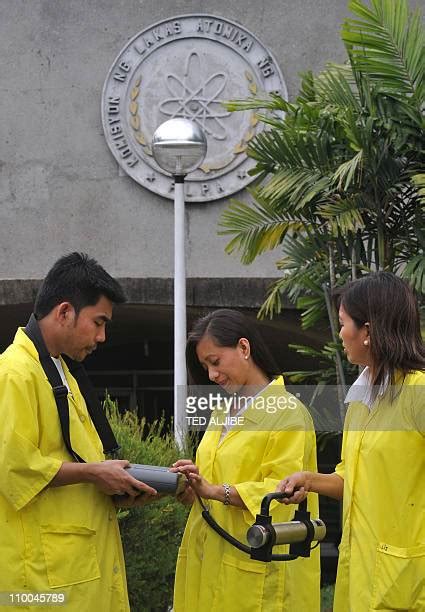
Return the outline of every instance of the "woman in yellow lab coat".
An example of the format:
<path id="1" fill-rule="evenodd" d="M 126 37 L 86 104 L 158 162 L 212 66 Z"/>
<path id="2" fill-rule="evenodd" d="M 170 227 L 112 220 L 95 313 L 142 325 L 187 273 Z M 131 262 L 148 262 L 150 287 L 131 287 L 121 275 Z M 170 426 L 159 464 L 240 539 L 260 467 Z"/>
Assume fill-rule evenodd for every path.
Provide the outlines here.
<path id="1" fill-rule="evenodd" d="M 339 313 L 341 328 L 340 335 L 349 361 L 366 367 L 348 393 L 349 408 L 345 420 L 341 461 L 334 474 L 317 474 L 306 472 L 291 475 L 279 483 L 278 490 L 291 493 L 295 487 L 300 488 L 288 502 L 298 503 L 308 490 L 337 498 L 343 497 L 343 532 L 340 551 L 334 606 L 334 612 L 370 612 L 376 610 L 425 611 L 425 351 L 421 336 L 418 308 L 413 292 L 405 282 L 391 273 L 379 272 L 351 283 L 342 295 Z"/>
<path id="2" fill-rule="evenodd" d="M 246 532 L 254 522 L 264 496 L 275 490 L 281 473 L 297 469 L 316 470 L 315 435 L 310 415 L 302 404 L 286 391 L 273 360 L 253 324 L 239 312 L 223 309 L 212 313 L 198 321 L 188 339 L 186 354 L 189 372 L 194 383 L 200 385 L 212 382 L 224 389 L 233 399 L 230 412 L 215 410 L 197 452 L 195 463 L 191 460 L 179 460 L 172 469 L 186 474 L 190 483 L 184 496 L 186 501 L 193 504 L 180 549 L 176 571 L 174 612 L 203 612 L 207 611 L 246 612 L 319 611 L 320 551 L 316 548 L 310 557 L 287 562 L 266 563 L 250 559 L 248 555 L 235 548 L 207 525 L 201 515 L 200 503 L 194 498 L 193 489 L 208 503 L 212 515 L 223 528 L 240 541 L 246 542 Z M 274 521 L 287 521 L 293 518 L 293 509 L 274 503 L 272 513 Z M 312 496 L 309 502 L 312 515 L 318 516 L 317 496 Z M 274 553 L 288 553 L 287 545 L 273 548 Z"/>

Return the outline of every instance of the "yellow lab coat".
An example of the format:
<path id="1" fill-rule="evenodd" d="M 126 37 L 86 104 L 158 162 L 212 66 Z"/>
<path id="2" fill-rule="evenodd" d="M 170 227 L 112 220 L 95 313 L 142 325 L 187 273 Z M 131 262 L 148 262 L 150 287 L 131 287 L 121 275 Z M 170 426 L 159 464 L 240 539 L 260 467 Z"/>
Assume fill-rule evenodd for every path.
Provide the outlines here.
<path id="1" fill-rule="evenodd" d="M 261 500 L 266 494 L 274 491 L 280 479 L 297 470 L 316 470 L 316 456 L 315 437 L 312 421 L 305 407 L 285 390 L 281 376 L 259 396 L 243 414 L 243 426 L 232 428 L 220 443 L 221 427 L 208 427 L 197 451 L 196 462 L 202 475 L 213 484 L 228 483 L 235 486 L 247 509 L 227 506 L 218 501 L 208 500 L 212 516 L 229 533 L 246 545 L 246 533 L 260 511 Z M 295 561 L 266 563 L 254 560 L 228 543 L 207 525 L 201 515 L 199 502 L 195 501 L 190 513 L 179 552 L 175 578 L 174 612 L 305 612 L 315 612 L 320 610 L 320 560 L 318 547 L 313 551 L 310 558 L 300 558 Z M 288 521 L 293 518 L 295 507 L 283 505 L 273 502 L 271 506 L 274 522 Z M 289 399 L 293 408 L 279 409 L 274 413 L 267 413 L 264 407 L 264 396 L 272 399 L 278 397 Z M 312 493 L 309 497 L 309 508 L 313 517 L 318 517 L 318 498 Z M 288 553 L 288 545 L 273 548 L 274 553 Z"/>
<path id="2" fill-rule="evenodd" d="M 71 460 L 63 442 L 57 410 L 51 387 L 39 362 L 36 349 L 23 330 L 19 328 L 14 341 L 0 358 L 0 531 L 1 545 L 0 568 L 0 591 L 29 591 L 33 593 L 64 593 L 66 598 L 65 610 L 79 612 L 98 610 L 104 612 L 121 612 L 129 610 L 124 563 L 115 509 L 110 498 L 100 492 L 91 484 L 80 484 L 51 488 L 47 487 L 63 462 Z M 64 371 L 73 395 L 69 396 L 71 441 L 74 449 L 88 462 L 102 461 L 104 457 L 100 440 L 88 414 L 85 402 L 74 379 L 63 362 Z M 37 610 L 51 610 L 51 606 L 38 605 Z"/>
<path id="3" fill-rule="evenodd" d="M 344 427 L 342 460 L 335 470 L 344 480 L 343 535 L 341 542 L 334 607 L 334 612 L 409 611 L 425 611 L 425 373 L 415 372 L 408 375 L 397 398 L 392 404 L 383 398 L 371 411 L 362 402 L 354 402 L 349 406 Z"/>

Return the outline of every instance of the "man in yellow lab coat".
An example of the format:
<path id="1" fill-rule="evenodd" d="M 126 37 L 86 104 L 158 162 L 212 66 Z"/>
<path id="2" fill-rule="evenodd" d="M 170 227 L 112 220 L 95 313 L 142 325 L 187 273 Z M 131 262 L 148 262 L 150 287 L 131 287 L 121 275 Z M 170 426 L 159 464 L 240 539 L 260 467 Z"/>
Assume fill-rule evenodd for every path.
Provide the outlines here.
<path id="1" fill-rule="evenodd" d="M 0 591 L 11 604 L 27 603 L 41 609 L 51 609 L 52 603 L 64 601 L 67 611 L 86 611 L 119 612 L 129 610 L 123 554 L 112 494 L 129 493 L 129 504 L 137 504 L 135 497 L 140 491 L 155 494 L 150 487 L 132 478 L 125 470 L 128 461 L 105 460 L 102 443 L 90 417 L 85 400 L 61 355 L 80 362 L 105 339 L 105 326 L 112 316 L 113 305 L 125 301 L 121 287 L 96 261 L 78 253 L 73 253 L 58 260 L 41 285 L 34 308 L 34 324 L 39 330 L 48 361 L 50 354 L 67 391 L 71 451 L 86 462 L 73 461 L 64 439 L 52 388 L 40 362 L 39 351 L 24 329 L 18 329 L 14 341 L 0 357 Z"/>

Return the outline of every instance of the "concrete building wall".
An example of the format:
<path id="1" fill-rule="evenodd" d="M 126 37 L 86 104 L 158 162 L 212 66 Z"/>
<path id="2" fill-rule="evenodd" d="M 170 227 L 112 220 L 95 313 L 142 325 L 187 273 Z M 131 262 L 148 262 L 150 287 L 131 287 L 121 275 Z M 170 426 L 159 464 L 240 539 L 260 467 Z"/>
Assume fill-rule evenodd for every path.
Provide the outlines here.
<path id="1" fill-rule="evenodd" d="M 134 278 L 169 278 L 173 276 L 173 203 L 152 193 L 136 183 L 119 169 L 107 146 L 102 129 L 100 110 L 102 86 L 112 62 L 129 38 L 158 20 L 186 13 L 207 13 L 238 21 L 260 39 L 273 53 L 284 75 L 290 99 L 296 95 L 299 83 L 298 72 L 308 69 L 321 70 L 327 60 L 343 61 L 344 53 L 339 37 L 339 25 L 348 13 L 346 0 L 262 0 L 244 2 L 234 0 L 192 1 L 174 0 L 0 0 L 0 47 L 2 84 L 0 104 L 0 279 L 41 279 L 54 260 L 66 251 L 83 250 L 95 256 L 114 276 Z M 226 238 L 216 236 L 217 223 L 228 202 L 221 200 L 202 204 L 190 203 L 187 207 L 187 276 L 205 278 L 237 277 L 260 278 L 277 276 L 274 264 L 279 252 L 260 257 L 251 267 L 242 266 L 237 257 L 224 254 Z"/>

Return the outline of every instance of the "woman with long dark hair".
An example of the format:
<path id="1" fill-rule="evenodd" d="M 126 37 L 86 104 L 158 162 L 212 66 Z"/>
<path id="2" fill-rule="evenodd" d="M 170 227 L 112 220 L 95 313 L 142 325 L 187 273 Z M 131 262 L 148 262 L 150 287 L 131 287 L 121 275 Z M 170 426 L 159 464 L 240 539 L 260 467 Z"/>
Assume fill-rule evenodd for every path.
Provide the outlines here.
<path id="1" fill-rule="evenodd" d="M 179 553 L 176 572 L 174 612 L 236 611 L 245 612 L 319 611 L 320 607 L 319 596 L 320 576 L 318 548 L 313 551 L 311 558 L 285 562 L 265 563 L 251 559 L 218 535 L 202 518 L 200 505 L 194 495 L 194 491 L 209 504 L 212 517 L 238 541 L 246 542 L 246 531 L 254 522 L 264 496 L 274 490 L 283 471 L 290 472 L 293 468 L 314 470 L 316 465 L 315 435 L 311 418 L 305 407 L 293 396 L 288 393 L 274 361 L 253 322 L 238 312 L 225 309 L 216 311 L 197 321 L 188 339 L 186 352 L 190 381 L 196 385 L 214 384 L 225 390 L 230 412 L 220 410 L 220 404 L 213 410 L 209 426 L 198 448 L 195 460 L 179 460 L 172 469 L 185 473 L 190 484 L 184 497 L 192 506 Z M 293 518 L 292 509 L 273 503 L 272 512 L 274 521 L 287 521 Z M 312 515 L 318 517 L 318 503 L 316 495 L 309 501 Z M 287 545 L 273 548 L 276 553 L 288 552 Z"/>
<path id="2" fill-rule="evenodd" d="M 334 612 L 368 612 L 374 610 L 425 610 L 425 350 L 421 335 L 418 306 L 414 294 L 406 282 L 391 273 L 378 272 L 351 283 L 342 294 L 339 307 L 340 335 L 349 362 L 366 367 L 348 393 L 349 408 L 345 420 L 341 461 L 332 475 L 307 472 L 293 474 L 279 483 L 278 490 L 294 495 L 283 503 L 298 503 L 310 491 L 343 500 L 343 530 L 339 559 L 334 608 Z"/>

